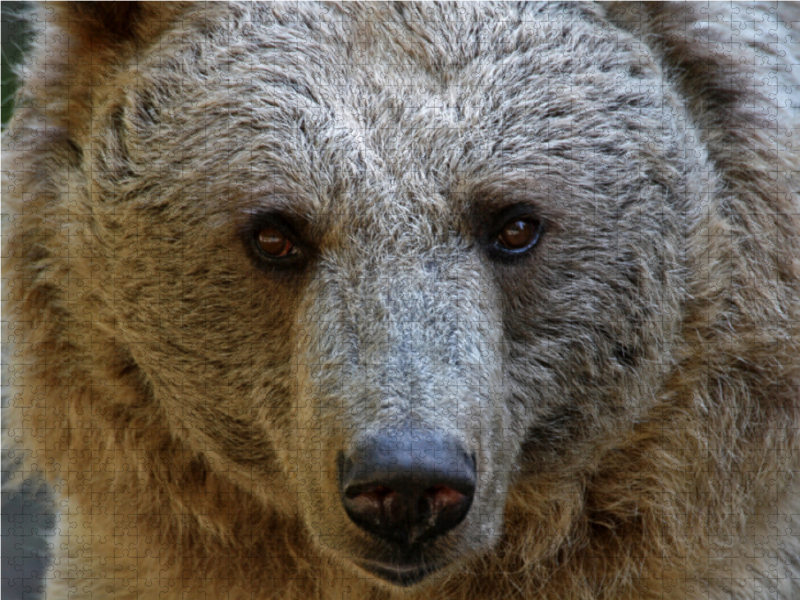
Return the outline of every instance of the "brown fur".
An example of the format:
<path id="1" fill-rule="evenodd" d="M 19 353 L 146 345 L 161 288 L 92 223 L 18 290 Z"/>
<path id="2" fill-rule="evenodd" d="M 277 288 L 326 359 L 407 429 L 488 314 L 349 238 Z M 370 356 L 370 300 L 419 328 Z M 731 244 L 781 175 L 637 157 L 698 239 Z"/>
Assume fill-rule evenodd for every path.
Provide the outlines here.
<path id="1" fill-rule="evenodd" d="M 36 13 L 43 27 L 12 125 L 4 136 L 5 308 L 13 395 L 8 434 L 63 500 L 48 598 L 532 598 L 563 599 L 792 598 L 800 596 L 798 501 L 792 481 L 798 468 L 800 275 L 799 157 L 791 142 L 799 123 L 797 6 L 751 5 L 425 5 L 45 4 Z M 426 549 L 425 560 L 445 566 L 414 588 L 390 587 L 353 562 L 386 550 L 349 521 L 340 504 L 335 459 L 364 434 L 402 421 L 457 432 L 480 463 L 477 497 L 465 522 Z M 499 262 L 484 250 L 492 215 L 513 204 L 529 204 L 546 226 L 540 244 L 521 261 Z M 306 253 L 302 264 L 280 270 L 255 257 L 243 239 L 266 211 L 290 218 Z"/>

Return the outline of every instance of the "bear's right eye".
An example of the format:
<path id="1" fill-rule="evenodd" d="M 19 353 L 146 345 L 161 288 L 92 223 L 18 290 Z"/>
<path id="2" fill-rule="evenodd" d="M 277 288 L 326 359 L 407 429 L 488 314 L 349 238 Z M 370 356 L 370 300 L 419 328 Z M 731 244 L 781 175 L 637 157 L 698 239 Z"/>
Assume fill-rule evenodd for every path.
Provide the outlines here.
<path id="1" fill-rule="evenodd" d="M 489 226 L 484 229 L 483 235 L 488 253 L 494 258 L 501 261 L 513 261 L 523 258 L 540 242 L 544 229 L 544 222 L 538 215 L 535 207 L 528 204 L 518 204 L 510 207 L 488 220 Z"/>
<path id="2" fill-rule="evenodd" d="M 274 226 L 267 226 L 260 230 L 257 235 L 256 240 L 259 249 L 266 255 L 271 258 L 281 258 L 297 254 L 297 249 L 290 239 Z"/>

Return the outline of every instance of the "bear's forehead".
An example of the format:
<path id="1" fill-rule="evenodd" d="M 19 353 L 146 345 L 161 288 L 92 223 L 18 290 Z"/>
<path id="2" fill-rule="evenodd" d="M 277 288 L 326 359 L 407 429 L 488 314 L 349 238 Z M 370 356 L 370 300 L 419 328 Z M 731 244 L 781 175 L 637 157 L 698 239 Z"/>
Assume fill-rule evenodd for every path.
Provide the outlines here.
<path id="1" fill-rule="evenodd" d="M 506 187 L 536 179 L 539 194 L 545 195 L 554 163 L 549 156 L 551 149 L 572 144 L 571 135 L 586 137 L 574 124 L 582 119 L 597 131 L 608 119 L 592 124 L 598 100 L 613 99 L 631 89 L 613 68 L 617 59 L 608 55 L 616 43 L 597 34 L 578 14 L 556 19 L 545 5 L 532 7 L 456 5 L 417 6 L 371 5 L 321 6 L 302 4 L 250 6 L 231 29 L 181 55 L 179 67 L 196 73 L 183 77 L 173 110 L 165 112 L 166 128 L 182 132 L 171 141 L 162 137 L 161 144 L 180 143 L 182 159 L 190 162 L 179 170 L 183 177 L 198 160 L 197 171 L 218 174 L 213 185 L 223 186 L 243 212 L 275 205 L 310 216 L 333 212 L 348 220 L 379 212 L 381 223 L 391 225 L 393 214 L 397 219 L 433 217 L 460 212 L 470 196 L 470 185 L 502 180 Z M 603 57 L 575 64 L 567 47 L 586 44 Z M 186 148 L 212 143 L 216 152 L 198 154 L 194 162 Z M 154 72 L 156 87 L 165 90 L 162 73 Z M 194 143 L 186 139 L 186 132 L 195 130 Z M 615 134 L 605 132 L 606 144 Z M 593 30 L 591 40 L 582 34 Z"/>

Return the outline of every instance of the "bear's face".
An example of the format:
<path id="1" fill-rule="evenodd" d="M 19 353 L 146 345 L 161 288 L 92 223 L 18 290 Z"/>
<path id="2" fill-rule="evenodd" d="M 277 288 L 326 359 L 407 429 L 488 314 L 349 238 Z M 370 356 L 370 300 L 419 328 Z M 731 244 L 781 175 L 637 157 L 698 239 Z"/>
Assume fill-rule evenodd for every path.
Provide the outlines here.
<path id="1" fill-rule="evenodd" d="M 301 517 L 318 546 L 395 584 L 414 584 L 439 568 L 490 549 L 502 532 L 506 495 L 518 481 L 540 481 L 542 503 L 553 485 L 577 480 L 593 468 L 589 449 L 624 444 L 625 432 L 656 396 L 679 319 L 686 217 L 679 201 L 691 188 L 681 108 L 645 51 L 633 51 L 620 31 L 603 36 L 587 14 L 557 19 L 544 6 L 461 13 L 442 5 L 427 23 L 389 8 L 367 26 L 302 5 L 293 9 L 262 7 L 219 32 L 141 67 L 128 103 L 111 112 L 92 160 L 100 233 L 112 271 L 118 335 L 143 373 L 175 433 L 272 508 Z M 454 506 L 465 509 L 436 531 L 392 513 L 393 466 L 406 459 L 416 468 L 470 470 L 462 479 L 420 484 L 418 502 L 430 502 L 432 523 Z M 375 470 L 374 478 L 348 492 L 347 481 L 359 468 Z M 407 532 L 387 536 L 381 519 Z M 383 454 L 365 451 L 380 441 Z"/>

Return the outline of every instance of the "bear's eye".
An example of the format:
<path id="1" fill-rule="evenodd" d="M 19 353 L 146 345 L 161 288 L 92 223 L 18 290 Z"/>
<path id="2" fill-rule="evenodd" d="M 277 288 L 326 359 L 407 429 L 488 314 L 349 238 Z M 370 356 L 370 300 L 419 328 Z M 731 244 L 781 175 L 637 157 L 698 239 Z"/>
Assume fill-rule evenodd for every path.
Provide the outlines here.
<path id="1" fill-rule="evenodd" d="M 523 252 L 531 248 L 537 243 L 540 236 L 541 228 L 540 222 L 531 218 L 515 218 L 505 224 L 497 237 L 496 244 L 499 249 L 516 253 Z"/>
<path id="2" fill-rule="evenodd" d="M 290 239 L 275 227 L 267 226 L 260 230 L 257 235 L 256 241 L 259 248 L 264 254 L 271 258 L 281 258 L 294 255 L 298 252 Z"/>

